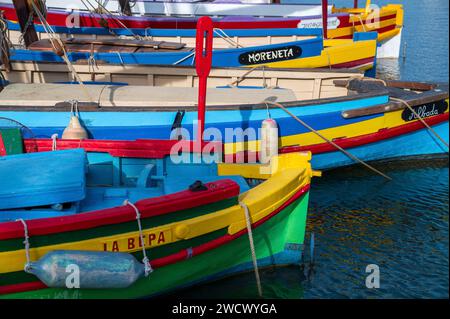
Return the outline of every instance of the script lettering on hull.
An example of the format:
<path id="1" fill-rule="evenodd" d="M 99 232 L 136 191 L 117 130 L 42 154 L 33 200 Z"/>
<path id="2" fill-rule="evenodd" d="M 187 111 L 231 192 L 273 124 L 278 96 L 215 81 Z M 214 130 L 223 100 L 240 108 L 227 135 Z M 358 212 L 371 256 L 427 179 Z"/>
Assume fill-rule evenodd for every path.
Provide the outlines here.
<path id="1" fill-rule="evenodd" d="M 445 113 L 448 107 L 448 103 L 444 100 L 441 101 L 415 106 L 413 108 L 416 113 L 422 118 L 426 118 Z M 403 120 L 408 122 L 417 119 L 417 117 L 409 108 L 405 108 L 401 115 Z"/>

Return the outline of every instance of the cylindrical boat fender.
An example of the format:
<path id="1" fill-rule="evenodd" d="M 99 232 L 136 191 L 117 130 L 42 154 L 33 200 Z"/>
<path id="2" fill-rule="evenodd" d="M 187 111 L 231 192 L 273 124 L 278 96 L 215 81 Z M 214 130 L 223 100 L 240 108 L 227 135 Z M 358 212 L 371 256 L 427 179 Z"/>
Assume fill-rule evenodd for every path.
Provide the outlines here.
<path id="1" fill-rule="evenodd" d="M 120 288 L 125 288 L 130 286 L 140 278 L 144 276 L 144 265 L 136 260 L 132 254 L 116 252 L 76 251 L 59 250 L 50 252 L 36 262 L 31 263 L 28 272 L 33 274 L 39 278 L 47 287 L 60 288 L 103 289 Z"/>
<path id="2" fill-rule="evenodd" d="M 269 118 L 262 121 L 261 132 L 261 137 L 260 158 L 261 163 L 268 163 L 272 157 L 278 154 L 278 127 L 276 122 L 273 118 Z"/>

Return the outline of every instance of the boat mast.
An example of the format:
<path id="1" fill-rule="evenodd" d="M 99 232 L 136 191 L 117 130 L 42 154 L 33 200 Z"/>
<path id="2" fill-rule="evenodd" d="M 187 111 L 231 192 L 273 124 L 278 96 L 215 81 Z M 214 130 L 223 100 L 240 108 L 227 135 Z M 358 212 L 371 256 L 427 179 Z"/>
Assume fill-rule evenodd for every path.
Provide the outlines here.
<path id="1" fill-rule="evenodd" d="M 29 6 L 28 5 L 27 0 L 13 0 L 13 2 L 19 22 L 21 30 L 26 47 L 39 40 L 36 31 L 34 27 L 34 15 Z"/>
<path id="2" fill-rule="evenodd" d="M 131 9 L 130 5 L 129 0 L 119 0 L 120 9 L 122 14 L 130 16 L 132 15 Z"/>
<path id="3" fill-rule="evenodd" d="M 322 0 L 322 15 L 323 33 L 323 38 L 326 39 L 327 39 L 327 32 L 328 26 L 327 28 L 328 16 L 328 0 Z"/>

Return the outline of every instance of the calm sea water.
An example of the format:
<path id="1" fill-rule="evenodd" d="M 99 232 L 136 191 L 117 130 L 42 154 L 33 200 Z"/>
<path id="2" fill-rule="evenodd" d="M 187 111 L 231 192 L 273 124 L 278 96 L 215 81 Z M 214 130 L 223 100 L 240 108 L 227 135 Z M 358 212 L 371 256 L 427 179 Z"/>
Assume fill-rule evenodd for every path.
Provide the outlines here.
<path id="1" fill-rule="evenodd" d="M 327 172 L 321 178 L 315 179 L 312 187 L 306 243 L 309 243 L 311 232 L 315 233 L 315 263 L 311 268 L 308 248 L 305 253 L 305 264 L 301 267 L 281 268 L 263 271 L 261 275 L 265 297 L 270 298 L 449 298 L 449 211 L 448 188 L 449 172 L 447 159 L 442 160 L 397 162 L 376 165 L 393 178 L 393 182 L 387 182 L 358 166 Z M 388 3 L 403 3 L 405 14 L 405 27 L 403 33 L 403 44 L 406 43 L 405 59 L 379 61 L 377 70 L 380 78 L 448 82 L 449 71 L 448 56 L 448 14 L 449 0 L 410 0 L 406 1 L 378 0 L 373 2 L 380 5 Z M 176 295 L 187 298 L 257 298 L 254 273 L 250 273 L 189 289 Z M 380 268 L 380 289 L 367 289 L 365 285 L 367 264 L 377 264 Z M 337 0 L 336 5 L 352 5 L 352 0 Z"/>

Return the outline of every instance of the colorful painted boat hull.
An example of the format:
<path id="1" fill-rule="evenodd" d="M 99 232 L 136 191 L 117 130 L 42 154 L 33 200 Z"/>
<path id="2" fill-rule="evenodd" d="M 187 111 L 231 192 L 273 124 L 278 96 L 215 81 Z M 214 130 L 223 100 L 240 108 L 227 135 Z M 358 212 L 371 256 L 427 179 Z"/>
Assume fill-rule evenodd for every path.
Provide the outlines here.
<path id="1" fill-rule="evenodd" d="M 104 177 L 104 165 L 111 165 L 117 168 L 123 181 L 113 185 L 108 197 L 100 196 L 102 201 L 110 197 L 131 196 L 122 194 L 128 177 L 132 177 L 138 166 L 148 167 L 149 162 L 157 163 L 157 173 L 150 178 L 169 181 L 173 178 L 197 173 L 205 169 L 209 174 L 216 170 L 221 179 L 204 184 L 207 188 L 201 191 L 183 190 L 159 197 L 142 199 L 135 202 L 134 207 L 127 204 L 54 218 L 37 218 L 25 221 L 30 239 L 30 259 L 37 261 L 50 252 L 63 251 L 118 252 L 131 254 L 141 261 L 143 257 L 139 239 L 142 234 L 153 271 L 148 277 L 142 277 L 130 287 L 118 289 L 82 289 L 48 288 L 33 275 L 22 271 L 27 260 L 23 244 L 24 229 L 21 221 L 0 222 L 0 298 L 143 298 L 164 293 L 200 282 L 249 270 L 252 259 L 249 246 L 246 219 L 243 207 L 247 207 L 251 217 L 256 254 L 261 267 L 298 264 L 301 258 L 305 232 L 310 179 L 314 175 L 308 162 L 311 158 L 309 153 L 286 154 L 274 157 L 269 166 L 257 164 L 211 164 L 173 163 L 168 154 L 176 155 L 171 148 L 178 141 L 156 141 L 143 140 L 131 142 L 109 141 L 107 151 L 89 153 L 89 176 L 99 184 Z M 238 171 L 242 178 L 268 179 L 253 188 L 244 191 L 232 180 L 225 177 L 237 176 Z M 34 158 L 54 157 L 65 152 L 81 152 L 73 149 L 69 151 L 33 153 Z M 137 144 L 153 151 L 146 156 L 137 156 L 133 151 Z M 0 160 L 11 161 L 24 160 L 24 155 L 12 155 Z M 136 210 L 140 211 L 141 233 L 136 225 Z M 103 186 L 95 190 L 91 184 L 91 192 L 109 191 Z M 144 187 L 137 182 L 135 191 L 142 192 Z M 128 147 L 129 154 L 125 154 L 117 146 Z M 104 145 L 103 141 L 90 141 L 91 145 Z M 91 204 L 92 199 L 87 203 L 80 202 L 81 207 Z M 196 177 L 205 181 L 206 175 Z"/>
<path id="2" fill-rule="evenodd" d="M 356 33 L 354 40 L 333 40 L 334 44 L 324 48 L 322 38 L 319 37 L 305 40 L 276 44 L 242 48 L 221 49 L 213 51 L 212 67 L 251 67 L 264 66 L 276 68 L 324 68 L 369 70 L 374 68 L 376 61 L 376 33 L 367 33 Z M 72 62 L 94 60 L 113 65 L 130 65 L 134 66 L 153 65 L 170 65 L 193 66 L 195 57 L 191 51 L 167 52 L 123 53 L 113 52 L 99 52 L 92 54 L 88 52 L 68 52 L 68 58 Z M 48 63 L 64 63 L 63 59 L 52 51 L 16 49 L 12 51 L 9 60 L 13 62 L 26 61 Z"/>
<path id="3" fill-rule="evenodd" d="M 42 289 L 5 295 L 0 295 L 0 299 L 5 298 L 27 298 L 36 299 L 47 298 L 51 299 L 88 298 L 138 298 L 149 297 L 208 281 L 225 277 L 243 272 L 252 271 L 253 267 L 251 256 L 248 244 L 248 238 L 245 234 L 240 237 L 215 249 L 192 258 L 155 270 L 149 277 L 139 281 L 128 289 L 90 290 L 68 289 Z M 308 192 L 302 198 L 293 203 L 272 219 L 253 230 L 255 249 L 258 259 L 258 266 L 262 268 L 274 266 L 295 265 L 302 261 L 302 256 L 308 197 Z M 255 285 L 255 295 L 257 294 Z"/>
<path id="4" fill-rule="evenodd" d="M 329 17 L 329 29 L 326 37 L 333 39 L 352 39 L 354 32 L 376 31 L 378 35 L 379 50 L 377 54 L 378 58 L 398 58 L 400 54 L 400 45 L 403 22 L 403 10 L 401 5 L 388 5 L 380 8 L 380 10 L 366 13 L 364 9 L 342 9 L 334 8 Z M 234 16 L 218 18 L 214 18 L 215 23 L 214 27 L 222 29 L 226 31 L 234 29 L 273 29 L 284 28 L 299 29 L 322 28 L 320 12 L 312 16 L 304 16 L 296 17 L 291 5 L 261 5 L 267 7 L 272 16 L 261 18 L 265 14 L 259 14 L 255 16 L 242 16 L 242 10 L 235 10 L 240 17 Z M 125 25 L 139 34 L 149 29 L 196 29 L 196 18 L 188 17 L 164 16 L 160 18 L 142 17 L 132 17 L 122 16 L 120 25 L 116 20 L 106 16 L 84 13 L 79 14 L 79 28 L 86 28 L 98 27 L 104 29 L 106 24 L 110 30 L 120 29 Z M 48 20 L 50 25 L 57 27 L 67 27 L 67 12 L 49 10 Z M 11 6 L 2 5 L 8 20 L 16 21 L 15 13 Z M 283 9 L 291 7 L 294 16 L 283 14 L 277 15 L 276 10 L 277 6 Z M 180 4 L 148 3 L 152 6 L 177 5 Z M 66 8 L 63 3 L 52 7 Z M 210 4 L 186 4 L 191 5 L 212 5 Z M 220 12 L 211 15 L 220 16 Z M 227 11 L 228 16 L 233 12 Z M 153 8 L 152 13 L 157 12 Z"/>
<path id="5" fill-rule="evenodd" d="M 417 155 L 445 154 L 445 147 L 440 141 L 433 137 L 420 121 L 409 116 L 410 111 L 401 103 L 390 101 L 388 92 L 375 93 L 345 96 L 313 103 L 310 101 L 281 103 L 292 113 L 323 135 L 346 149 L 356 152 L 362 160 L 378 160 Z M 267 118 L 267 106 L 263 103 L 259 106 L 253 106 L 246 110 L 244 106 L 235 106 L 220 110 L 220 107 L 210 107 L 207 113 L 205 127 L 211 135 L 206 138 L 224 142 L 224 153 L 229 161 L 243 160 L 247 156 L 257 156 L 260 149 L 260 140 L 259 129 L 263 120 Z M 105 113 L 106 109 L 102 112 L 94 111 L 82 112 L 81 116 L 91 136 L 98 139 L 124 139 L 147 138 L 168 139 L 170 135 L 176 112 L 158 111 L 157 116 L 148 116 L 148 112 L 136 110 L 132 112 L 116 111 Z M 277 122 L 279 133 L 279 146 L 282 153 L 297 151 L 310 151 L 315 155 L 312 162 L 314 169 L 333 168 L 353 164 L 353 160 L 344 155 L 334 147 L 287 114 L 284 110 L 271 106 L 269 115 Z M 0 116 L 15 119 L 30 128 L 36 137 L 49 137 L 56 133 L 60 136 L 69 119 L 69 112 L 35 111 L 30 107 L 27 111 L 0 111 Z M 408 101 L 417 109 L 428 113 L 424 120 L 437 129 L 444 140 L 448 141 L 448 93 L 443 86 L 430 91 L 424 95 L 428 100 L 419 99 L 416 94 L 410 95 L 409 91 L 404 91 L 412 100 Z M 195 135 L 196 128 L 193 124 L 196 119 L 196 111 L 187 109 L 181 125 L 188 140 Z M 346 117 L 345 113 L 357 113 L 362 111 L 366 113 L 351 117 Z M 393 106 L 393 110 L 385 111 Z"/>

